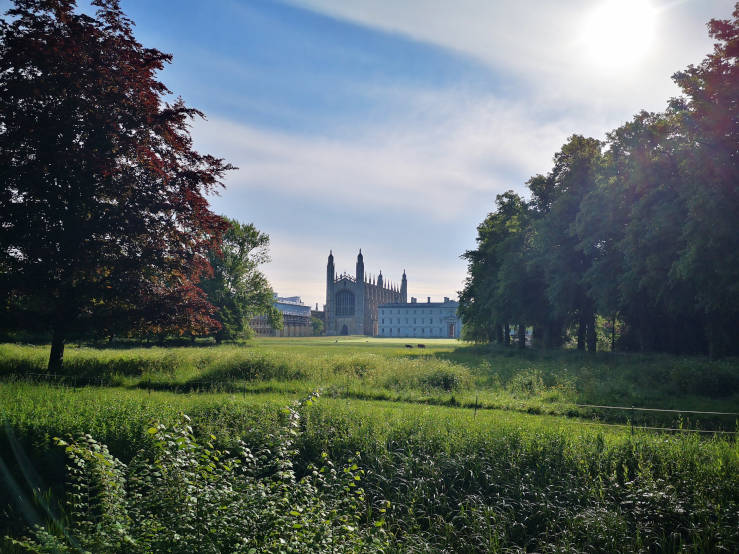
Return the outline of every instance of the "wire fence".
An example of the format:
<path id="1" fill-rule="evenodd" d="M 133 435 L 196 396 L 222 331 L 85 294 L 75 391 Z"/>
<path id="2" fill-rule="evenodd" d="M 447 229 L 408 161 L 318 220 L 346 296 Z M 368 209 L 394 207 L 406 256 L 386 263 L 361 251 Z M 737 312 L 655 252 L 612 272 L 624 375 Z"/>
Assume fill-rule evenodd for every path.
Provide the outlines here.
<path id="1" fill-rule="evenodd" d="M 726 412 L 641 407 L 633 406 L 617 406 L 586 404 L 571 404 L 576 407 L 599 410 L 608 410 L 625 412 L 631 415 L 627 423 L 609 423 L 598 421 L 581 421 L 580 424 L 585 425 L 627 428 L 633 432 L 639 430 L 686 433 L 735 435 L 739 432 L 720 429 L 711 430 L 707 429 L 676 427 L 665 427 L 635 424 L 635 412 L 671 413 L 679 415 L 703 415 L 724 417 L 728 416 L 739 418 L 739 412 Z M 199 393 L 216 392 L 240 392 L 245 398 L 249 390 L 245 387 L 236 385 L 233 380 L 191 380 L 180 384 L 160 383 L 144 380 L 138 383 L 138 388 L 147 390 L 150 394 L 153 390 L 158 390 L 178 392 L 183 391 Z M 22 376 L 28 380 L 37 381 L 75 389 L 88 386 L 110 386 L 114 383 L 104 377 L 87 377 L 63 375 L 51 373 L 26 373 Z M 480 409 L 494 409 L 479 404 L 476 397 L 474 407 L 475 413 Z"/>
<path id="2" fill-rule="evenodd" d="M 605 409 L 652 412 L 668 412 L 682 414 L 697 414 L 718 415 L 739 416 L 739 413 L 733 412 L 724 412 L 702 411 L 674 409 L 650 408 L 646 408 L 631 406 L 632 407 L 616 406 L 581 404 L 574 404 L 575 406 L 580 407 Z"/>

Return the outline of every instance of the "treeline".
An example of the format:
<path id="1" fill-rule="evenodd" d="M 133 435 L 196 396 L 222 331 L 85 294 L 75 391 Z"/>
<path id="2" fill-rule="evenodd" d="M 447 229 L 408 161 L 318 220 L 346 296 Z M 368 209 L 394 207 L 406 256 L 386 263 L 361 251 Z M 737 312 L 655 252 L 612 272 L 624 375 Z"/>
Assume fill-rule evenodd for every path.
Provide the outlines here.
<path id="1" fill-rule="evenodd" d="M 470 265 L 459 308 L 468 340 L 508 342 L 510 325 L 518 326 L 521 347 L 525 342 L 524 329 L 532 326 L 534 344 L 555 348 L 576 337 L 578 349 L 596 351 L 596 321 L 608 321 L 616 349 L 719 355 L 739 354 L 739 186 L 737 126 L 739 31 L 739 3 L 735 4 L 732 20 L 713 20 L 708 23 L 710 37 L 715 39 L 714 51 L 699 64 L 672 75 L 684 94 L 671 100 L 663 113 L 641 112 L 624 125 L 608 133 L 605 142 L 574 134 L 554 157 L 554 167 L 545 175 L 536 175 L 527 182 L 530 200 L 509 191 L 497 197 L 496 208 L 478 227 L 477 248 L 462 254 Z"/>

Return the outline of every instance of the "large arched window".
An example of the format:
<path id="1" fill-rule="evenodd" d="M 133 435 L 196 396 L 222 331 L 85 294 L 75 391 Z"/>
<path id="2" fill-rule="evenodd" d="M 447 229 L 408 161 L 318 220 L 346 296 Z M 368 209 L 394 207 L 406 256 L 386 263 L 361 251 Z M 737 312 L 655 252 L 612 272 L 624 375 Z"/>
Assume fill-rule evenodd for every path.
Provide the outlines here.
<path id="1" fill-rule="evenodd" d="M 336 316 L 352 316 L 355 312 L 355 297 L 350 291 L 344 290 L 336 293 Z"/>

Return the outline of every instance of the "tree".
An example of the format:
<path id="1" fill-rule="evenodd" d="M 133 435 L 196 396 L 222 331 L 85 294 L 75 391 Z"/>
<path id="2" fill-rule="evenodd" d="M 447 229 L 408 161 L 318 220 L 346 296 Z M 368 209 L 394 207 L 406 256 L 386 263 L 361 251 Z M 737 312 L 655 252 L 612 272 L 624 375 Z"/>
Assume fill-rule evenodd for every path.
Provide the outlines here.
<path id="1" fill-rule="evenodd" d="M 462 257 L 468 260 L 469 275 L 461 292 L 459 312 L 465 324 L 465 339 L 487 341 L 495 340 L 508 344 L 510 337 L 509 330 L 511 322 L 524 329 L 527 322 L 533 323 L 534 313 L 541 302 L 536 290 L 541 288 L 536 282 L 536 276 L 527 270 L 527 262 L 529 253 L 531 222 L 531 210 L 527 203 L 511 190 L 496 197 L 496 211 L 489 214 L 478 227 L 477 249 L 465 253 Z"/>
<path id="2" fill-rule="evenodd" d="M 313 336 L 318 336 L 323 335 L 324 331 L 324 324 L 322 320 L 317 317 L 313 316 L 311 318 L 311 323 L 313 331 Z"/>
<path id="3" fill-rule="evenodd" d="M 574 134 L 554 157 L 555 164 L 551 173 L 544 179 L 533 179 L 529 181 L 534 198 L 533 202 L 544 215 L 537 222 L 538 265 L 544 272 L 548 299 L 556 317 L 574 320 L 577 324 L 577 348 L 583 350 L 587 344 L 589 350 L 594 352 L 596 345 L 595 318 L 595 306 L 585 283 L 585 276 L 592 262 L 591 256 L 581 247 L 576 233 L 575 222 L 584 197 L 594 188 L 601 160 L 601 143 L 595 139 Z"/>
<path id="4" fill-rule="evenodd" d="M 209 261 L 213 269 L 213 274 L 201 283 L 209 302 L 219 309 L 214 317 L 221 325 L 213 334 L 218 344 L 225 340 L 232 340 L 244 334 L 249 329 L 248 320 L 256 315 L 263 315 L 268 318 L 273 328 L 282 329 L 282 315 L 274 306 L 274 295 L 272 289 L 263 273 L 258 269 L 259 265 L 270 261 L 269 250 L 269 236 L 257 230 L 253 224 L 244 224 L 228 219 L 229 227 L 225 233 L 219 250 L 212 249 L 209 253 Z"/>
<path id="5" fill-rule="evenodd" d="M 708 23 L 709 35 L 715 40 L 714 49 L 698 66 L 691 66 L 673 75 L 673 79 L 681 88 L 685 96 L 673 101 L 672 108 L 680 114 L 685 147 L 678 154 L 684 179 L 681 194 L 686 206 L 686 216 L 682 234 L 685 246 L 673 268 L 673 278 L 693 283 L 696 288 L 695 307 L 704 315 L 709 354 L 713 356 L 739 352 L 739 235 L 736 224 L 739 219 L 739 54 L 739 2 L 736 2 L 731 20 L 712 20 Z"/>
<path id="6" fill-rule="evenodd" d="M 211 270 L 206 253 L 216 247 L 227 224 L 210 210 L 205 195 L 221 186 L 220 178 L 232 167 L 223 160 L 194 151 L 188 129 L 189 119 L 203 115 L 179 99 L 171 104 L 163 100 L 171 92 L 154 76 L 172 56 L 143 46 L 134 39 L 131 22 L 121 11 L 118 0 L 94 0 L 96 17 L 76 13 L 74 0 L 17 0 L 0 23 L 0 213 L 0 281 L 4 325 L 28 328 L 35 325 L 52 333 L 49 370 L 58 370 L 62 365 L 65 339 L 71 334 L 110 325 L 120 329 L 154 324 L 157 329 L 202 331 L 219 327 L 196 282 Z"/>

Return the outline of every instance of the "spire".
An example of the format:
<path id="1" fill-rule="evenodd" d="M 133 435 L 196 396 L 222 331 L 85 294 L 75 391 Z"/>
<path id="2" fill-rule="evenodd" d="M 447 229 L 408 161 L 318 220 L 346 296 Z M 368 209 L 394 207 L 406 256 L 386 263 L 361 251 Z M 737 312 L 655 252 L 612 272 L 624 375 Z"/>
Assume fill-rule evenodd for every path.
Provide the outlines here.
<path id="1" fill-rule="evenodd" d="M 334 258 L 331 249 L 328 259 L 326 276 L 327 282 L 327 286 L 330 286 L 335 280 L 335 275 Z"/>
<path id="2" fill-rule="evenodd" d="M 356 281 L 360 283 L 364 281 L 364 267 L 363 256 L 360 249 L 357 257 L 356 268 Z"/>

